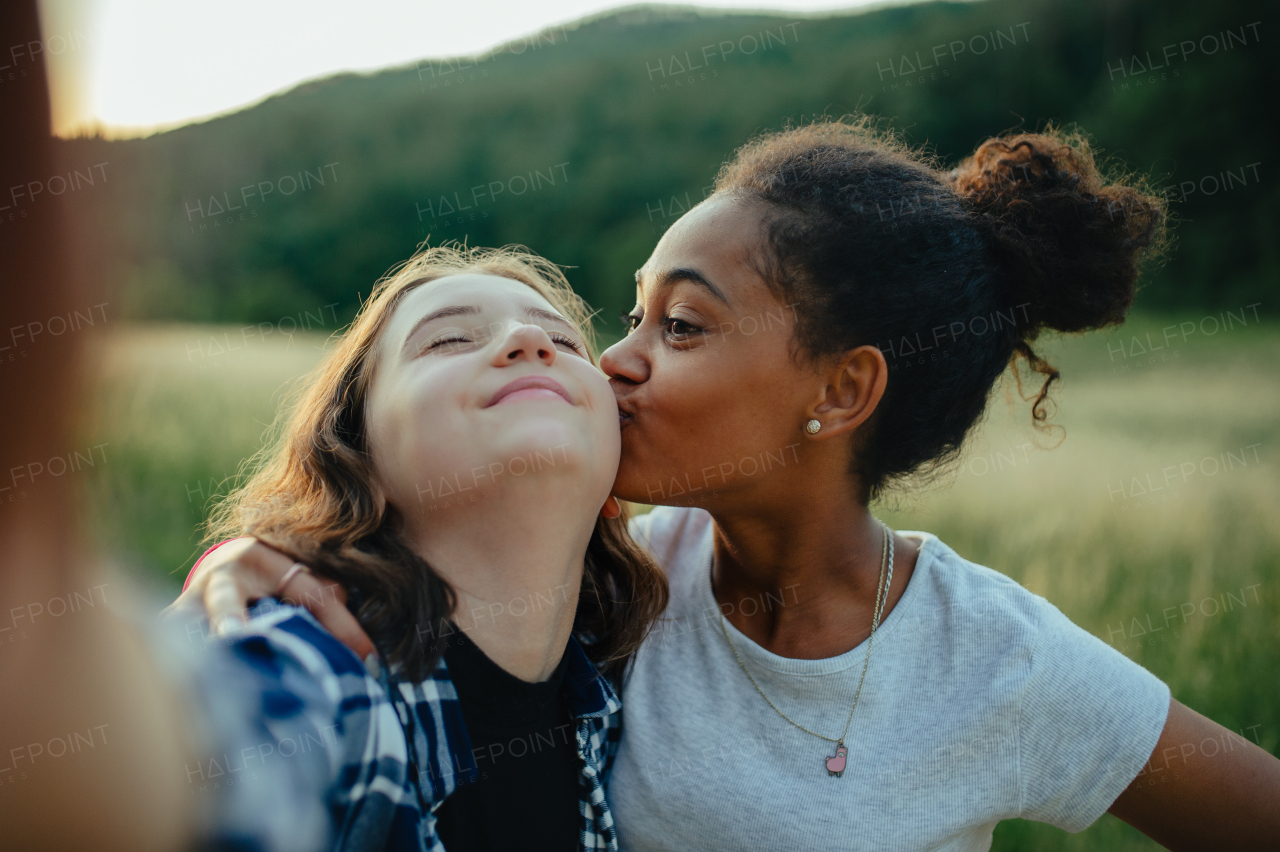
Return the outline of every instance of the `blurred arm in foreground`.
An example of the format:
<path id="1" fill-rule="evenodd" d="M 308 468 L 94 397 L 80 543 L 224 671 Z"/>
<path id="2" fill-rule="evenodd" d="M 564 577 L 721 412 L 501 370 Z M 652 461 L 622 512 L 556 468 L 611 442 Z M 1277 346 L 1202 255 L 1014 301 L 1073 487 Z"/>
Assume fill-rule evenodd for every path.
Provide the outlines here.
<path id="1" fill-rule="evenodd" d="M 28 850 L 86 848 L 149 850 L 182 848 L 195 817 L 193 799 L 156 766 L 182 766 L 188 759 L 174 701 L 152 664 L 142 639 L 129 626 L 96 609 L 74 618 L 39 617 L 50 603 L 101 584 L 75 531 L 73 496 L 58 477 L 45 477 L 32 483 L 15 476 L 64 453 L 70 445 L 83 340 L 72 335 L 23 347 L 22 356 L 1 366 L 4 417 L 0 419 L 0 467 L 9 486 L 0 511 L 0 606 L 8 632 L 0 662 L 0 765 L 4 786 L 0 793 L 0 822 L 11 848 Z M 69 281 L 60 208 L 51 202 L 0 225 L 6 284 L 0 315 L 5 335 L 69 310 L 85 284 Z M 0 162 L 6 188 L 55 174 L 44 68 L 38 53 L 24 77 L 0 89 L 4 150 Z M 9 6 L 0 24 L 4 44 L 41 44 L 35 1 Z"/>
<path id="2" fill-rule="evenodd" d="M 107 608 L 124 594 L 107 579 L 77 530 L 75 494 L 48 466 L 76 444 L 76 407 L 85 389 L 85 335 L 41 336 L 45 321 L 95 301 L 97 283 L 74 275 L 67 255 L 75 243 L 65 231 L 59 197 L 23 204 L 20 191 L 0 223 L 0 257 L 4 257 L 4 295 L 0 306 L 0 358 L 0 664 L 0 816 L 5 848 L 29 850 L 164 850 L 218 847 L 285 849 L 318 848 L 325 825 L 316 823 L 319 799 L 305 795 L 314 765 L 278 762 L 259 775 L 274 796 L 245 789 L 248 772 L 200 785 L 202 768 L 228 763 L 223 752 L 258 743 L 265 725 L 254 709 L 261 700 L 226 649 L 197 642 L 162 642 L 149 624 Z M 11 3 L 0 18 L 0 44 L 26 46 L 21 78 L 10 78 L 0 90 L 0 174 L 4 187 L 18 188 L 57 173 L 36 2 Z M 247 687 L 239 691 L 215 688 L 229 672 Z M 278 785 L 291 772 L 294 784 Z"/>

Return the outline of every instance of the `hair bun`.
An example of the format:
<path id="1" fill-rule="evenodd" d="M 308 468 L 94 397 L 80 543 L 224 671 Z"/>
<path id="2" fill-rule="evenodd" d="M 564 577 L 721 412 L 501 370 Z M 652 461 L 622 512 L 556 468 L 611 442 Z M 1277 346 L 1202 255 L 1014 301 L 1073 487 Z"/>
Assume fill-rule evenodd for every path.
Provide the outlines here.
<path id="1" fill-rule="evenodd" d="M 989 139 L 948 175 L 958 193 L 982 219 L 999 274 L 997 285 L 1002 301 L 1017 307 L 1023 340 L 1032 341 L 1043 328 L 1074 332 L 1120 323 L 1133 301 L 1141 260 L 1162 242 L 1167 216 L 1162 198 L 1119 180 L 1108 181 L 1099 171 L 1087 140 L 1080 134 L 1049 129 L 1042 133 L 1022 133 Z"/>

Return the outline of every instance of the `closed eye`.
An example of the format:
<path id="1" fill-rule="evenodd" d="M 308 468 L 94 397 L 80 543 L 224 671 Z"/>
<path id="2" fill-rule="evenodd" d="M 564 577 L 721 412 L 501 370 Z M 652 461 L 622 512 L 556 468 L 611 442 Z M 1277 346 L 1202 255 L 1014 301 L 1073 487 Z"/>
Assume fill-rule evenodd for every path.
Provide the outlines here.
<path id="1" fill-rule="evenodd" d="M 582 345 L 572 338 L 560 332 L 554 331 L 549 331 L 548 335 L 554 342 L 568 346 L 581 356 L 585 354 Z"/>
<path id="2" fill-rule="evenodd" d="M 464 336 L 458 335 L 451 336 L 439 339 L 431 343 L 424 351 L 431 351 L 443 346 L 451 344 L 461 344 L 471 342 Z"/>

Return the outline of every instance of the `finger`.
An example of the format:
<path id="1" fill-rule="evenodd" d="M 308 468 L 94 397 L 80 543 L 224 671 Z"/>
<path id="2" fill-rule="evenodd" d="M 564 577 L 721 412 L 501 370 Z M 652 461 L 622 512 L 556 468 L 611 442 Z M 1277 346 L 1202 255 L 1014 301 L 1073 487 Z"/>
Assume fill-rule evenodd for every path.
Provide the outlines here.
<path id="1" fill-rule="evenodd" d="M 207 569 L 202 565 L 202 588 L 195 590 L 196 598 L 203 606 L 213 624 L 215 618 L 233 616 L 243 623 L 250 602 L 274 595 L 280 580 L 294 563 L 290 558 L 251 537 L 246 537 L 227 544 L 210 554 L 211 564 Z M 211 589 L 216 590 L 216 600 L 220 610 L 215 613 L 210 603 Z"/>
<path id="2" fill-rule="evenodd" d="M 197 598 L 181 599 L 163 610 L 160 615 L 160 620 L 164 623 L 178 626 L 174 628 L 175 636 L 180 628 L 189 643 L 201 640 L 209 635 L 210 631 L 206 620 L 203 605 Z"/>
<path id="3" fill-rule="evenodd" d="M 375 650 L 373 643 L 358 621 L 346 607 L 346 592 L 338 583 L 318 578 L 306 572 L 299 572 L 289 582 L 284 602 L 302 606 L 312 613 L 320 623 L 345 645 L 353 650 L 362 660 Z"/>
<path id="4" fill-rule="evenodd" d="M 184 594 L 160 612 L 159 617 L 161 621 L 170 621 L 202 618 L 205 614 L 202 603 L 196 597 L 189 597 Z"/>
<path id="5" fill-rule="evenodd" d="M 204 608 L 208 615 L 212 632 L 216 635 L 222 635 L 247 622 L 247 608 L 248 594 L 241 588 L 234 575 L 229 572 L 222 571 L 214 573 L 209 579 L 203 597 Z"/>
<path id="6" fill-rule="evenodd" d="M 213 572 L 227 565 L 238 561 L 258 543 L 254 537 L 242 537 L 222 544 L 211 551 L 199 561 L 183 594 L 194 592 L 197 597 L 202 597 L 204 588 Z"/>
<path id="7" fill-rule="evenodd" d="M 321 611 L 315 613 L 317 619 L 342 643 L 353 650 L 361 660 L 376 652 L 373 642 L 352 613 L 343 605 L 331 600 Z"/>
<path id="8" fill-rule="evenodd" d="M 161 620 L 168 620 L 176 618 L 189 616 L 193 613 L 201 617 L 204 613 L 203 605 L 200 600 L 203 589 L 201 589 L 199 594 L 190 588 L 183 592 L 168 606 L 161 611 L 160 616 Z"/>
<path id="9" fill-rule="evenodd" d="M 244 551 L 239 561 L 252 569 L 265 590 L 263 594 L 269 596 L 275 596 L 277 592 L 284 593 L 279 587 L 280 582 L 297 561 L 293 558 L 255 539 L 252 547 Z M 289 586 L 293 589 L 293 583 L 291 579 Z"/>

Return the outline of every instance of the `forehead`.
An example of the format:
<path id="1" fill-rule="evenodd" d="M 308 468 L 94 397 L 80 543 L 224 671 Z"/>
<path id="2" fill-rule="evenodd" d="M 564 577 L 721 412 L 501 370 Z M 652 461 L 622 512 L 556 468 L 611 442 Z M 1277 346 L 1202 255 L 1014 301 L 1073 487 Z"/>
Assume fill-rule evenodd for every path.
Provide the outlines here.
<path id="1" fill-rule="evenodd" d="M 484 273 L 464 273 L 442 277 L 416 287 L 401 300 L 392 319 L 393 325 L 414 320 L 432 311 L 451 306 L 475 306 L 487 312 L 520 311 L 529 306 L 560 313 L 545 297 L 527 284 L 497 275 Z"/>
<path id="2" fill-rule="evenodd" d="M 674 223 L 662 237 L 642 270 L 642 277 L 659 274 L 666 269 L 688 267 L 701 269 L 711 277 L 737 276 L 746 266 L 754 273 L 753 254 L 760 244 L 765 209 L 763 203 L 727 195 L 715 195 L 696 206 Z"/>

